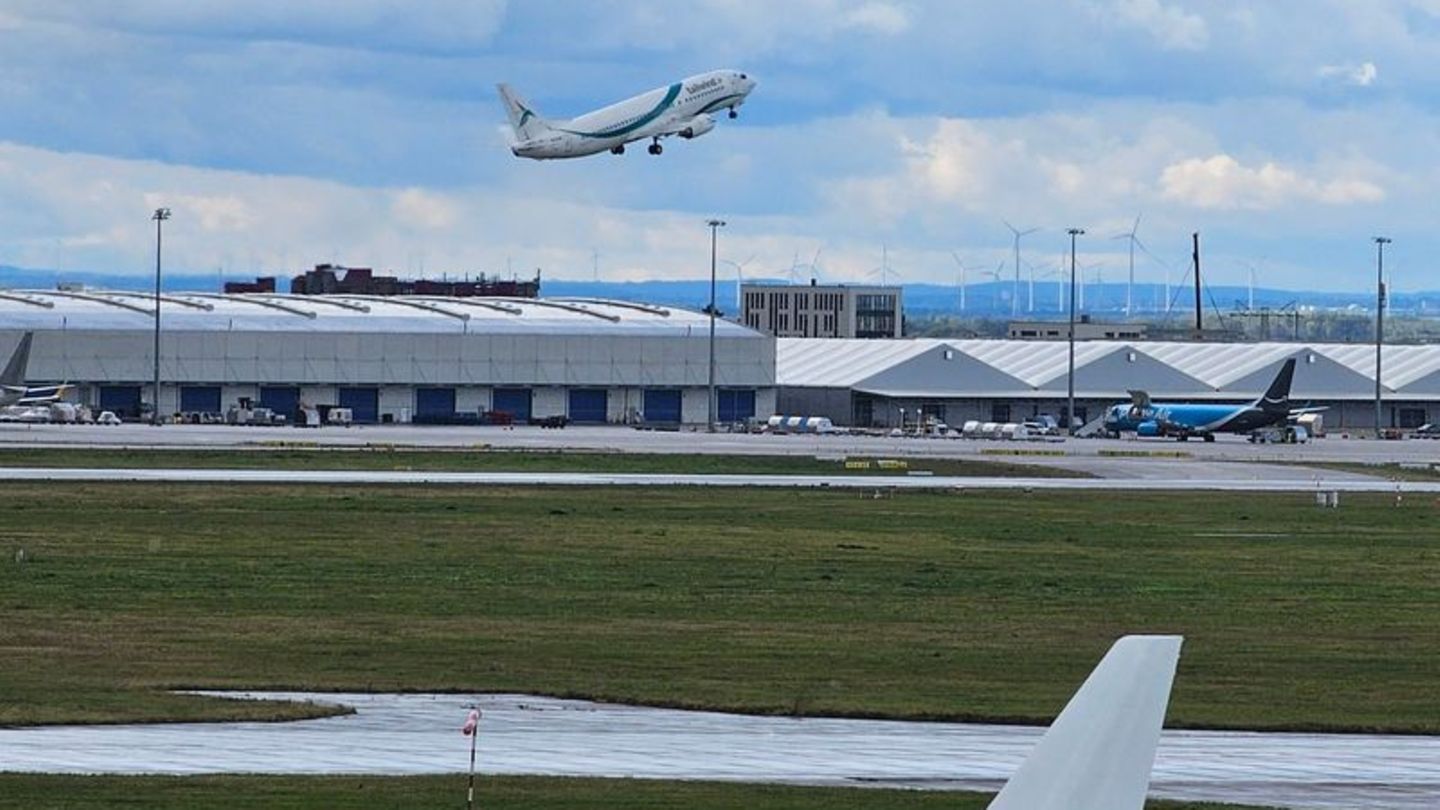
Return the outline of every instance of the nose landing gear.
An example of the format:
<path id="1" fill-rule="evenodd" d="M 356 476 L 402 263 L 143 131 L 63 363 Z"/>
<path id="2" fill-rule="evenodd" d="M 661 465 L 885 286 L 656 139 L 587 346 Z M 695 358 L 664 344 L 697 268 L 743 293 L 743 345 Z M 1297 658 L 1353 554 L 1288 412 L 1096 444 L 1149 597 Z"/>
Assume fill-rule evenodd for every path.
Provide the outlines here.
<path id="1" fill-rule="evenodd" d="M 647 151 L 652 155 L 659 155 L 663 153 L 663 148 L 657 138 L 653 143 L 649 145 Z"/>
<path id="2" fill-rule="evenodd" d="M 728 112 L 728 116 L 730 119 L 734 119 L 738 118 L 738 112 L 734 107 L 730 107 Z"/>

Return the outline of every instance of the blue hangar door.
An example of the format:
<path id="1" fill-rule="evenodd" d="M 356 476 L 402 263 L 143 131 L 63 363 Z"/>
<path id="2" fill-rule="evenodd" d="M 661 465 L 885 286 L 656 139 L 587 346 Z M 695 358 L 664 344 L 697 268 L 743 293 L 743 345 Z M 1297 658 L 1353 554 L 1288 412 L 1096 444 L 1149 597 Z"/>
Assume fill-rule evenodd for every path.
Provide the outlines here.
<path id="1" fill-rule="evenodd" d="M 444 387 L 424 387 L 416 389 L 416 417 L 423 419 L 451 419 L 455 414 L 456 392 L 454 388 Z"/>
<path id="2" fill-rule="evenodd" d="M 351 409 L 353 422 L 361 424 L 372 424 L 379 421 L 378 397 L 378 388 L 372 387 L 343 387 L 338 389 L 338 406 Z"/>
<path id="3" fill-rule="evenodd" d="M 100 386 L 99 391 L 99 406 L 102 411 L 110 411 L 122 418 L 134 419 L 140 417 L 141 401 L 141 386 Z"/>
<path id="4" fill-rule="evenodd" d="M 221 386 L 182 386 L 180 390 L 180 411 L 184 412 L 221 413 Z"/>
<path id="5" fill-rule="evenodd" d="M 608 393 L 606 389 L 570 389 L 569 394 L 568 418 L 571 422 L 581 423 L 604 424 L 607 420 Z"/>
<path id="6" fill-rule="evenodd" d="M 267 408 L 293 422 L 296 418 L 298 413 L 300 397 L 299 387 L 294 386 L 261 386 L 258 406 Z"/>
<path id="7" fill-rule="evenodd" d="M 756 400 L 756 393 L 753 389 L 737 390 L 717 390 L 717 420 L 722 423 L 734 423 L 743 422 L 755 416 Z"/>
<path id="8" fill-rule="evenodd" d="M 492 411 L 502 412 L 510 414 L 514 423 L 519 424 L 526 424 L 531 419 L 531 388 L 497 388 L 494 392 Z"/>
<path id="9" fill-rule="evenodd" d="M 646 389 L 644 393 L 643 406 L 643 413 L 644 421 L 648 423 L 679 423 L 681 419 L 681 410 L 682 394 L 680 390 L 668 389 Z"/>

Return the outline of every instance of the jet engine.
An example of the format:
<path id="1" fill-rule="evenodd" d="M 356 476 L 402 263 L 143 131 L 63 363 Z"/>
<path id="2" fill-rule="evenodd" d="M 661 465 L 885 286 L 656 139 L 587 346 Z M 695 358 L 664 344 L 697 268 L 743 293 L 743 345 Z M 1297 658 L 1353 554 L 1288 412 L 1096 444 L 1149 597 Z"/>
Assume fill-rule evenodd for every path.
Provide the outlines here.
<path id="1" fill-rule="evenodd" d="M 716 123 L 713 117 L 708 114 L 700 114 L 689 120 L 678 132 L 681 137 L 687 139 L 693 139 L 709 132 L 715 127 Z"/>
<path id="2" fill-rule="evenodd" d="M 1151 420 L 1142 422 L 1137 425 L 1136 432 L 1138 436 L 1145 437 L 1157 437 L 1163 435 L 1160 424 L 1155 421 Z"/>

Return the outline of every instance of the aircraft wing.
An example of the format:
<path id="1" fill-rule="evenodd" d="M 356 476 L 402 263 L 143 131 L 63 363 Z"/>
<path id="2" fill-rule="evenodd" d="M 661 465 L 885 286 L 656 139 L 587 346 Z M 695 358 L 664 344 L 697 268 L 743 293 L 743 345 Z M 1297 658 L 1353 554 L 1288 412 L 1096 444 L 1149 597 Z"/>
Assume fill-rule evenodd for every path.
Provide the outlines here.
<path id="1" fill-rule="evenodd" d="M 20 406 L 47 404 L 61 400 L 67 392 L 75 387 L 68 384 L 63 384 L 54 386 L 17 388 L 7 386 L 6 391 L 14 393 L 18 393 L 20 397 L 9 404 Z"/>
<path id="2" fill-rule="evenodd" d="M 1306 414 L 1323 412 L 1329 410 L 1329 406 L 1315 406 L 1311 407 L 1293 408 L 1289 410 L 1289 416 L 1292 418 Z"/>
<path id="3" fill-rule="evenodd" d="M 650 138 L 663 138 L 677 136 L 687 139 L 698 137 L 711 131 L 715 126 L 715 120 L 711 115 L 703 113 L 691 116 L 684 116 L 673 114 L 664 116 L 636 133 L 635 140 Z"/>

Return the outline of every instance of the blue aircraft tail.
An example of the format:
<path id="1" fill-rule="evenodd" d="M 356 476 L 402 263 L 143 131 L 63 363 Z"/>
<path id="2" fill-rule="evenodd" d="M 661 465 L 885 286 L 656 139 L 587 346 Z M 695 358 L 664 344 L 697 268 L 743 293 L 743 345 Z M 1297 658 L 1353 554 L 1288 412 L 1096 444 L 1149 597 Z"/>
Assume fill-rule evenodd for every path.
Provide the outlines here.
<path id="1" fill-rule="evenodd" d="M 1290 408 L 1289 397 L 1296 365 L 1296 361 L 1293 357 L 1286 360 L 1278 374 L 1257 404 L 1265 411 L 1283 411 L 1288 413 Z"/>

